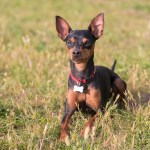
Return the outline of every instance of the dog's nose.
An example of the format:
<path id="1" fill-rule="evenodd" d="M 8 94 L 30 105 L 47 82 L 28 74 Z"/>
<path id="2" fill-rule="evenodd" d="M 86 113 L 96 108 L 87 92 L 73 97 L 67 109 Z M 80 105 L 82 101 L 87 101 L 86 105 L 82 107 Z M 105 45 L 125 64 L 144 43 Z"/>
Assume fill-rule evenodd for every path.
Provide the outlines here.
<path id="1" fill-rule="evenodd" d="M 73 52 L 73 56 L 79 56 L 81 53 L 81 51 L 76 51 L 78 50 L 74 51 Z"/>

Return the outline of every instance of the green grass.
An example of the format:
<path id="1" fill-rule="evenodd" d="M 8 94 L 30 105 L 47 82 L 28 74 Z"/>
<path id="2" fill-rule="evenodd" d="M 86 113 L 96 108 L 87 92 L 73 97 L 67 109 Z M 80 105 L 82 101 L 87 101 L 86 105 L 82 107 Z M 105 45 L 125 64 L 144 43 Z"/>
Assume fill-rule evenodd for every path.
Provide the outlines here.
<path id="1" fill-rule="evenodd" d="M 0 3 L 0 92 L 0 149 L 4 150 L 13 149 L 23 150 L 30 149 L 38 149 L 41 143 L 43 149 L 70 149 L 90 149 L 94 150 L 105 149 L 115 150 L 126 149 L 146 150 L 150 149 L 150 105 L 148 102 L 150 99 L 150 45 L 149 39 L 150 35 L 150 23 L 149 19 L 150 5 L 149 0 L 138 1 L 120 0 L 111 1 L 85 0 L 76 1 L 68 0 L 61 1 L 57 0 L 34 0 L 30 1 L 24 0 L 17 0 L 13 1 L 5 0 L 1 0 Z M 99 117 L 95 124 L 96 130 L 88 140 L 84 141 L 80 136 L 80 132 L 89 117 L 79 112 L 72 117 L 72 123 L 70 131 L 70 146 L 68 147 L 63 143 L 59 143 L 60 123 L 64 110 L 64 105 L 67 88 L 67 82 L 69 71 L 69 58 L 64 44 L 57 36 L 55 29 L 55 16 L 59 15 L 63 17 L 69 22 L 73 29 L 83 29 L 87 28 L 91 20 L 95 16 L 101 12 L 105 12 L 105 27 L 104 34 L 101 39 L 97 41 L 95 51 L 95 64 L 105 65 L 110 67 L 116 58 L 117 62 L 116 72 L 127 82 L 130 93 L 129 97 L 130 101 L 130 106 L 127 106 L 127 110 L 118 112 L 115 106 L 111 107 L 104 116 Z M 130 110 L 131 104 L 134 106 L 134 109 Z"/>

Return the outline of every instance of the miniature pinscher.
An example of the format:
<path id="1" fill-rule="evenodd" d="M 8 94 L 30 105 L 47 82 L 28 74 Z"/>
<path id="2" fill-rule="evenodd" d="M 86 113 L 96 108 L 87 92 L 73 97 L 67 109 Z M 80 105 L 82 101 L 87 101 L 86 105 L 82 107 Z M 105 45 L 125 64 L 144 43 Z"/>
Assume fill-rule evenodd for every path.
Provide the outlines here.
<path id="1" fill-rule="evenodd" d="M 104 15 L 105 14 L 101 13 L 95 17 L 91 22 L 87 30 L 72 30 L 69 24 L 60 16 L 56 16 L 56 28 L 58 35 L 66 44 L 70 59 L 70 65 L 71 71 L 68 82 L 68 90 L 65 109 L 65 113 L 62 119 L 61 126 L 61 131 L 60 138 L 62 141 L 68 139 L 69 121 L 74 112 L 79 108 L 83 110 L 90 109 L 95 112 L 94 116 L 90 119 L 82 130 L 81 135 L 86 139 L 88 136 L 88 134 L 91 130 L 93 128 L 95 119 L 98 117 L 98 111 L 100 110 L 103 112 L 105 109 L 106 104 L 110 98 L 113 92 L 113 98 L 114 102 L 117 96 L 117 100 L 119 107 L 123 107 L 124 105 L 125 92 L 127 88 L 125 83 L 114 71 L 116 61 L 111 69 L 103 66 L 94 66 L 94 49 L 96 40 L 102 36 L 104 27 Z"/>

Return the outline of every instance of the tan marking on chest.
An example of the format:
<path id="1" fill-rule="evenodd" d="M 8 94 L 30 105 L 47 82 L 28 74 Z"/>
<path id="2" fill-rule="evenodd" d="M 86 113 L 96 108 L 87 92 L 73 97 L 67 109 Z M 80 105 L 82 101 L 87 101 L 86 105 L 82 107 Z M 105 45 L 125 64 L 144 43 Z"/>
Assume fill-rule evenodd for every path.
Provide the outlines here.
<path id="1" fill-rule="evenodd" d="M 96 111 L 100 108 L 101 100 L 101 94 L 99 89 L 96 89 L 92 87 L 88 87 L 88 89 L 86 93 L 74 92 L 74 91 L 70 89 L 68 92 L 68 104 L 73 107 L 73 106 L 78 104 L 79 103 L 83 101 L 85 101 L 88 106 L 92 108 L 92 109 Z"/>
<path id="2" fill-rule="evenodd" d="M 69 88 L 67 98 L 68 104 L 70 108 L 76 108 L 76 103 L 77 97 L 78 97 L 76 93 L 70 89 Z"/>
<path id="3" fill-rule="evenodd" d="M 86 93 L 86 104 L 92 108 L 92 109 L 96 111 L 100 108 L 101 100 L 101 93 L 99 89 L 96 89 L 92 87 L 89 87 Z"/>
<path id="4" fill-rule="evenodd" d="M 68 92 L 68 96 L 67 97 L 69 106 L 73 108 L 79 103 L 85 100 L 85 93 L 74 92 L 72 89 L 69 89 Z"/>

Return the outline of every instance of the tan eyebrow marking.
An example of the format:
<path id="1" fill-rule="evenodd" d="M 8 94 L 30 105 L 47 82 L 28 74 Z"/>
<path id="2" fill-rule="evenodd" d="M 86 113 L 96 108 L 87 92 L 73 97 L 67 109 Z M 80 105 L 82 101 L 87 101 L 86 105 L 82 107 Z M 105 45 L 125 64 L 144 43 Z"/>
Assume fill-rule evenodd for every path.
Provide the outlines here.
<path id="1" fill-rule="evenodd" d="M 89 40 L 87 38 L 83 38 L 82 41 L 84 43 Z"/>
<path id="2" fill-rule="evenodd" d="M 75 40 L 72 36 L 71 39 L 70 39 L 73 44 L 75 41 Z"/>

